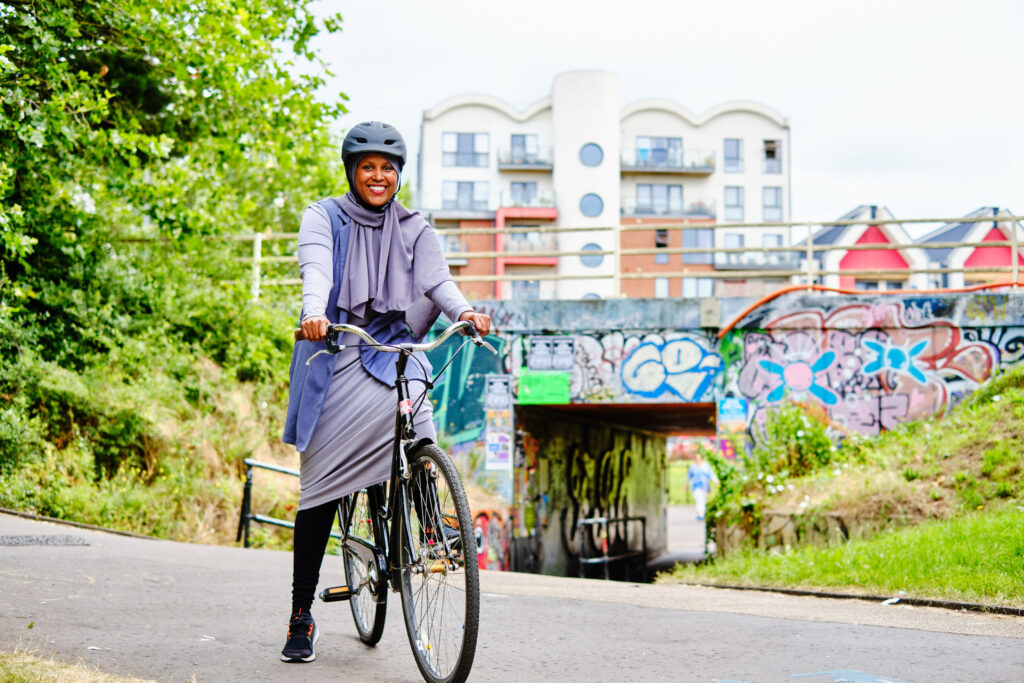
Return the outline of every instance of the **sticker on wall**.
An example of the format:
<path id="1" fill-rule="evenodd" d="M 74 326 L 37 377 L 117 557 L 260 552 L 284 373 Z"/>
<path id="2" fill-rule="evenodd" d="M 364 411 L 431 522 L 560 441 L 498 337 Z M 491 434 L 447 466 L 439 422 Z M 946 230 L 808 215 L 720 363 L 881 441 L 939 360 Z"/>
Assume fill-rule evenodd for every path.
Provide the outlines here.
<path id="1" fill-rule="evenodd" d="M 511 406 L 511 376 L 507 374 L 486 374 L 485 380 L 484 408 L 489 411 L 496 410 L 508 410 Z"/>
<path id="2" fill-rule="evenodd" d="M 575 353 L 575 344 L 573 336 L 529 336 L 528 341 L 528 347 L 527 366 L 529 370 L 543 371 L 548 370 L 569 371 L 573 368 Z"/>
<path id="3" fill-rule="evenodd" d="M 509 433 L 488 431 L 486 438 L 485 470 L 497 470 L 508 471 L 511 467 L 511 457 L 512 437 Z"/>
<path id="4" fill-rule="evenodd" d="M 570 373 L 554 371 L 534 371 L 523 369 L 519 375 L 518 396 L 517 403 L 521 405 L 556 404 L 568 404 L 570 400 L 569 386 L 570 382 Z"/>
<path id="5" fill-rule="evenodd" d="M 717 429 L 719 434 L 734 434 L 745 433 L 747 428 L 747 399 L 743 397 L 726 397 L 718 400 Z"/>

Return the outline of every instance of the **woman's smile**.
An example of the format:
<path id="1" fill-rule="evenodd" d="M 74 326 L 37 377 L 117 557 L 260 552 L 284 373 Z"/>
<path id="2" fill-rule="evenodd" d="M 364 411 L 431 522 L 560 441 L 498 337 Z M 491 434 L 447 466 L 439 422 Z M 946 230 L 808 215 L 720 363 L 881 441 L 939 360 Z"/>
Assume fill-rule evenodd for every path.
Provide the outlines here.
<path id="1" fill-rule="evenodd" d="M 354 176 L 355 190 L 363 201 L 370 206 L 377 208 L 384 206 L 392 199 L 398 188 L 398 171 L 385 156 L 378 154 L 368 154 L 360 160 Z"/>

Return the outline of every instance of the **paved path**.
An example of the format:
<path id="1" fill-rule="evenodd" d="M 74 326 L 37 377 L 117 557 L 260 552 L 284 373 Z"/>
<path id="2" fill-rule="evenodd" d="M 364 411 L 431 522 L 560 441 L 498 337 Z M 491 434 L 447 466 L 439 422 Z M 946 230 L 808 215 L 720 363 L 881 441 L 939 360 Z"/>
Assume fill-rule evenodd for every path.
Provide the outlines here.
<path id="1" fill-rule="evenodd" d="M 646 585 L 484 572 L 480 644 L 471 680 L 644 681 L 793 681 L 793 675 L 813 674 L 807 681 L 1024 681 L 1024 619 L 819 599 L 682 586 Z M 166 681 L 294 680 L 417 681 L 419 676 L 407 645 L 398 600 L 392 600 L 385 637 L 376 649 L 365 648 L 356 638 L 346 604 L 315 606 L 322 634 L 316 663 L 290 666 L 276 660 L 285 632 L 291 557 L 283 552 L 193 545 L 124 537 L 0 515 L 0 651 L 17 648 L 111 672 Z M 15 536 L 88 545 L 9 545 Z M 329 568 L 340 571 L 336 558 Z"/>

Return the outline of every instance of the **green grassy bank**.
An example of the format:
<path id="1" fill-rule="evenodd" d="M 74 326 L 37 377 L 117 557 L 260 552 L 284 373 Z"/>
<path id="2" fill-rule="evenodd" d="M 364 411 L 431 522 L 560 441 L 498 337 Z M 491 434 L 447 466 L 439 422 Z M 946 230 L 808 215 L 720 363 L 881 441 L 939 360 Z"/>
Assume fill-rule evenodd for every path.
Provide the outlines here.
<path id="1" fill-rule="evenodd" d="M 993 511 L 977 511 L 946 521 L 935 520 L 911 527 L 889 531 L 869 539 L 858 540 L 831 547 L 803 546 L 786 553 L 766 553 L 749 549 L 703 566 L 680 566 L 659 580 L 688 582 L 815 589 L 876 595 L 905 595 L 916 597 L 1024 607 L 1024 506 L 1012 505 Z"/>

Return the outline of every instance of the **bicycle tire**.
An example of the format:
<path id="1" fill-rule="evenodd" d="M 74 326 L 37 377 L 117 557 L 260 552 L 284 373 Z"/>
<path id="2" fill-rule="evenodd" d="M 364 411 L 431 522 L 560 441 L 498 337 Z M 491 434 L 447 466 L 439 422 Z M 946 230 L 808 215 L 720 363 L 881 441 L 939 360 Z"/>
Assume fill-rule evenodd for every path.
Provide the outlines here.
<path id="1" fill-rule="evenodd" d="M 373 506 L 368 490 L 362 490 L 348 496 L 346 504 L 353 506 L 348 527 L 345 531 L 342 551 L 345 577 L 348 586 L 356 591 L 348 601 L 360 640 L 368 646 L 374 646 L 382 637 L 386 617 L 387 591 L 379 571 L 374 562 L 365 560 L 366 548 L 377 548 L 374 529 L 381 526 L 373 523 Z"/>
<path id="2" fill-rule="evenodd" d="M 433 444 L 425 444 L 413 454 L 409 487 L 409 515 L 411 536 L 418 544 L 420 564 L 413 567 L 408 560 L 408 551 L 404 550 L 400 589 L 407 633 L 420 672 L 430 683 L 460 683 L 468 677 L 475 654 L 479 622 L 479 575 L 474 527 L 462 482 L 449 456 Z M 440 534 L 449 540 L 446 545 Z"/>

